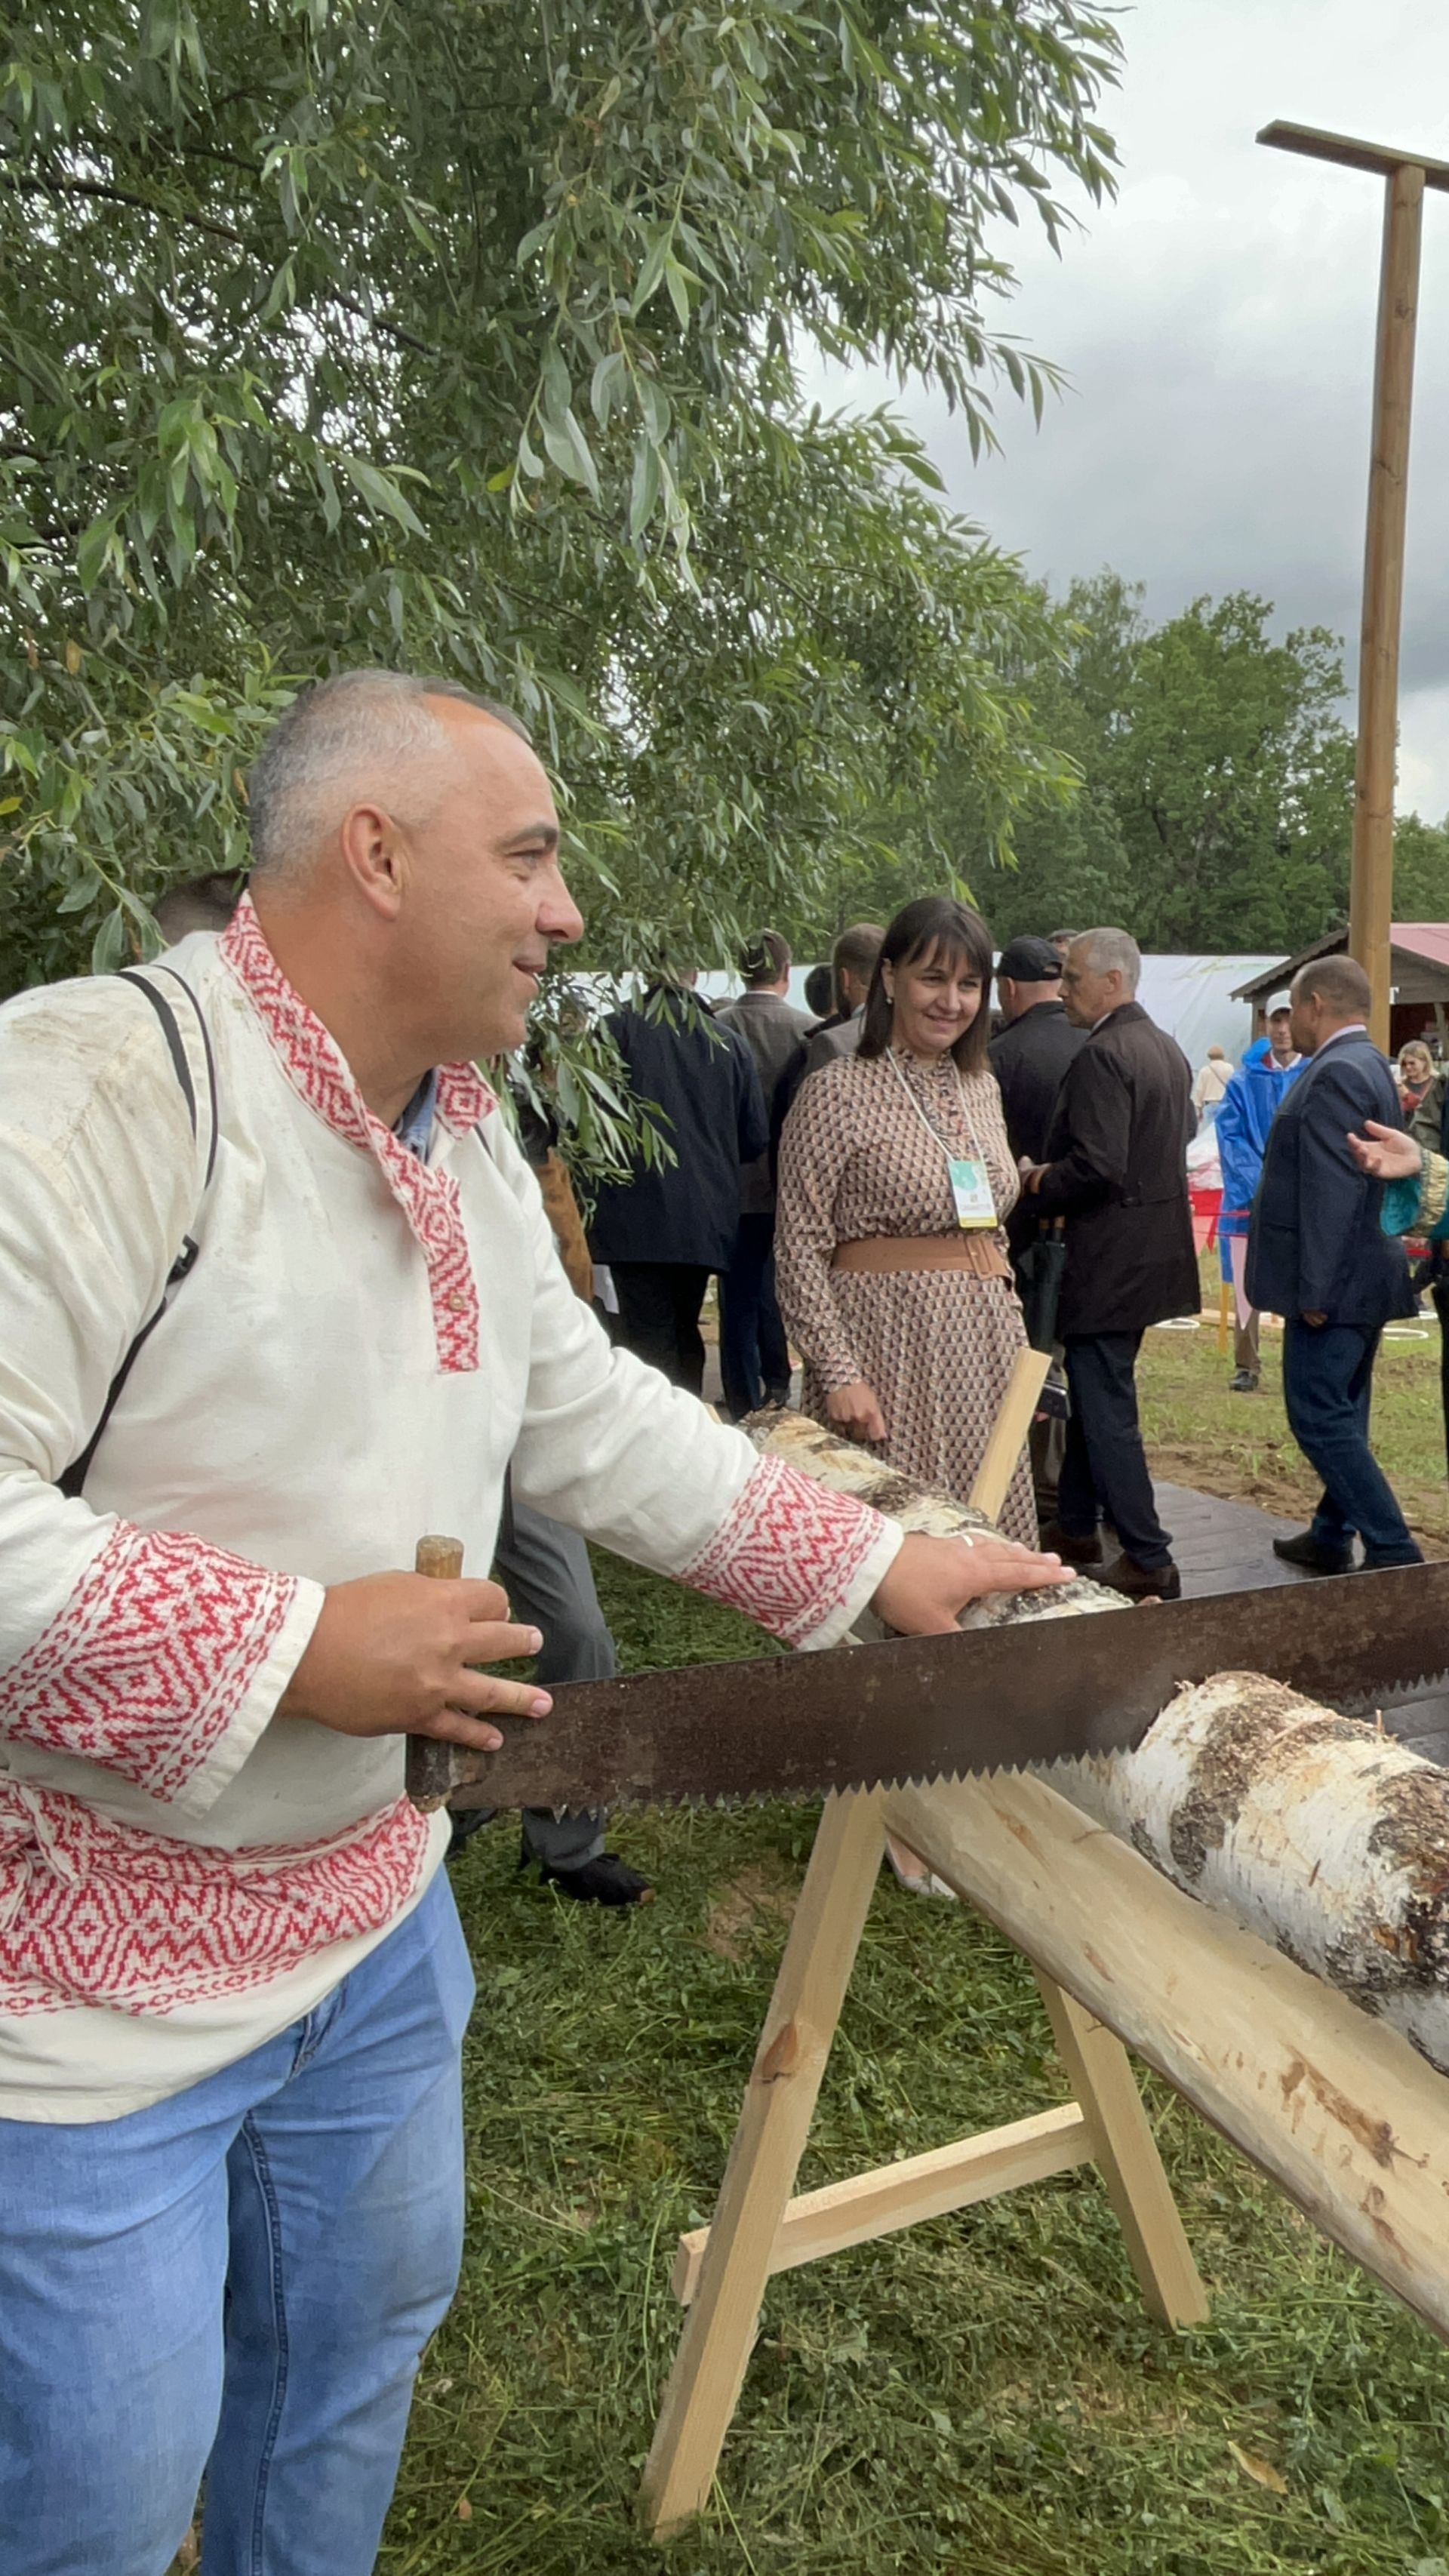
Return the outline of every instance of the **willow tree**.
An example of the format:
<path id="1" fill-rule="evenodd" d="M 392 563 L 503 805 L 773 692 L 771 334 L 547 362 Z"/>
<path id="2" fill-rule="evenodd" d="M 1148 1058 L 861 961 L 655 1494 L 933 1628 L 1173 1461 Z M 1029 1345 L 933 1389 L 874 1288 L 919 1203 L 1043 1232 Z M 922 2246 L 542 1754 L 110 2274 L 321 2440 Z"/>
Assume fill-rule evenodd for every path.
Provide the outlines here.
<path id="1" fill-rule="evenodd" d="M 981 440 L 998 385 L 1039 404 L 1051 372 L 999 329 L 1003 225 L 1029 212 L 1058 235 L 1064 186 L 1108 187 L 1112 146 L 1092 119 L 1117 53 L 1108 22 L 1074 0 L 692 0 L 209 0 L 44 0 L 10 21 L 0 79 L 0 541 L 6 578 L 0 717 L 0 971 L 9 985 L 144 947 L 161 885 L 244 859 L 244 767 L 271 715 L 302 680 L 362 660 L 439 669 L 503 696 L 529 718 L 566 791 L 594 961 L 629 962 L 683 937 L 715 956 L 760 915 L 813 920 L 891 786 L 926 787 L 943 754 L 967 749 L 993 830 L 1060 772 L 1011 673 L 1041 656 L 1045 613 L 1011 566 L 941 508 L 925 457 L 892 416 L 824 418 L 801 400 L 805 361 L 872 359 L 943 391 Z"/>

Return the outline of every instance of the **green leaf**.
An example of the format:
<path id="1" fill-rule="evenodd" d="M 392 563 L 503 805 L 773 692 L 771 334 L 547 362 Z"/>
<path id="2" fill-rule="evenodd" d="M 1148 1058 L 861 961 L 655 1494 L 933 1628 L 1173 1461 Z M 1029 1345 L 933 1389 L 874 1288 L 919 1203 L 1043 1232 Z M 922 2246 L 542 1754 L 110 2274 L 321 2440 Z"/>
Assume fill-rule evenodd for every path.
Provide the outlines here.
<path id="1" fill-rule="evenodd" d="M 97 974 L 112 972 L 119 967 L 127 953 L 124 912 L 118 903 L 108 912 L 96 933 L 90 952 L 90 969 Z"/>
<path id="2" fill-rule="evenodd" d="M 577 418 L 571 409 L 566 414 L 562 425 L 557 427 L 546 418 L 541 425 L 545 447 L 554 464 L 571 479 L 584 485 L 596 502 L 600 496 L 598 478 L 593 458 Z"/>
<path id="3" fill-rule="evenodd" d="M 391 520 L 411 534 L 423 537 L 426 531 L 395 479 L 359 455 L 342 450 L 334 458 L 335 465 L 351 482 L 371 512 Z"/>
<path id="4" fill-rule="evenodd" d="M 641 437 L 636 443 L 630 496 L 629 533 L 632 542 L 637 543 L 653 516 L 660 494 L 659 452 L 647 437 Z"/>

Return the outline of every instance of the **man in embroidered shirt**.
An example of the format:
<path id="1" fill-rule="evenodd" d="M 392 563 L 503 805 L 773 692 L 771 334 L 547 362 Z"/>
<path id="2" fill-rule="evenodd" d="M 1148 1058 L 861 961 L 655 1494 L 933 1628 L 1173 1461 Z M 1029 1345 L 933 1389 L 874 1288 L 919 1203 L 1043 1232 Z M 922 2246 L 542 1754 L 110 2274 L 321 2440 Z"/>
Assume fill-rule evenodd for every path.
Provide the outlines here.
<path id="1" fill-rule="evenodd" d="M 833 1643 L 869 1600 L 897 1629 L 939 1631 L 978 1592 L 1059 1578 L 1056 1561 L 914 1536 L 755 1452 L 606 1337 L 564 1279 L 537 1190 L 472 1062 L 517 1046 L 552 943 L 578 937 L 547 779 L 512 720 L 445 685 L 371 672 L 309 692 L 279 724 L 252 773 L 253 888 L 223 935 L 192 934 L 140 983 L 113 976 L 23 994 L 0 1015 L 0 1251 L 8 1286 L 0 1372 L 0 2311 L 0 2576 L 163 2576 L 206 2470 L 206 2566 L 357 2576 L 374 2561 L 420 2350 L 451 2297 L 463 2209 L 458 2051 L 472 1986 L 444 1871 L 448 1819 L 421 1817 L 401 1792 L 406 1730 L 490 1748 L 499 1711 L 544 1716 L 547 1694 L 476 1669 L 537 1647 L 488 1581 L 429 1582 L 405 1570 L 420 1531 L 456 1532 L 475 1566 L 491 1562 L 505 1467 L 523 1502 L 753 1614 L 794 1646 Z M 392 1132 L 432 1076 L 426 1160 Z M 184 1242 L 195 1258 L 145 1340 Z"/>

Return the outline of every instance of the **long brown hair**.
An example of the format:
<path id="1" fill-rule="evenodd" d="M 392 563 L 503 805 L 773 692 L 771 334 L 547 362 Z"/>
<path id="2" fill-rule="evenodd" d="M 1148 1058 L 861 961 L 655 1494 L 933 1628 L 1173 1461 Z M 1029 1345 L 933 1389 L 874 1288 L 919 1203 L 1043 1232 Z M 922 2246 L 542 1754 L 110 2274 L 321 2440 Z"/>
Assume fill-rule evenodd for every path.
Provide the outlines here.
<path id="1" fill-rule="evenodd" d="M 897 968 L 938 956 L 947 965 L 962 960 L 981 977 L 981 1000 L 975 1019 L 950 1050 L 961 1072 L 975 1072 L 986 1066 L 990 1027 L 990 996 L 994 948 L 988 927 L 977 910 L 946 896 L 921 897 L 903 907 L 887 926 L 865 1005 L 858 1053 L 863 1059 L 884 1055 L 892 1039 L 893 1005 L 885 989 L 883 969 L 888 965 Z"/>

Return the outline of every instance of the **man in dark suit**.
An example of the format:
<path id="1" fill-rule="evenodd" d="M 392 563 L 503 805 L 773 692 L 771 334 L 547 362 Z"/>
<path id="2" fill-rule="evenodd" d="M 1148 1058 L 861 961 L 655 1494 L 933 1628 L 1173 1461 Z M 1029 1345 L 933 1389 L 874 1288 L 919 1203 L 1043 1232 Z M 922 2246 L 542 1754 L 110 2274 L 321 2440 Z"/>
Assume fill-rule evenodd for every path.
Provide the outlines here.
<path id="1" fill-rule="evenodd" d="M 1310 1061 L 1284 1099 L 1270 1129 L 1249 1239 L 1246 1285 L 1251 1304 L 1284 1317 L 1283 1382 L 1289 1428 L 1325 1487 L 1309 1530 L 1273 1545 L 1287 1561 L 1329 1574 L 1352 1570 L 1354 1532 L 1362 1537 L 1366 1567 L 1418 1563 L 1422 1556 L 1369 1444 L 1372 1367 L 1385 1322 L 1415 1311 L 1404 1248 L 1380 1229 L 1382 1185 L 1358 1167 L 1347 1139 L 1369 1119 L 1401 1130 L 1404 1124 L 1392 1070 L 1367 1033 L 1370 983 L 1362 967 L 1344 955 L 1330 955 L 1301 968 L 1291 992 L 1293 1042 Z"/>
<path id="2" fill-rule="evenodd" d="M 776 1189 L 773 1153 L 769 1149 L 741 1168 L 739 1229 L 730 1266 L 720 1277 L 720 1361 L 725 1410 L 736 1421 L 764 1406 L 789 1403 L 791 1368 L 788 1346 L 776 1299 L 774 1252 Z M 776 1132 L 775 1107 L 783 1077 L 813 1027 L 810 1018 L 788 1003 L 792 954 L 780 933 L 765 929 L 740 961 L 745 989 L 736 1000 L 716 1006 L 715 1021 L 744 1039 L 754 1059 L 771 1133 Z"/>
<path id="3" fill-rule="evenodd" d="M 740 1168 L 767 1150 L 771 1135 L 753 1057 L 742 1036 L 717 1023 L 707 1004 L 693 993 L 691 972 L 652 985 L 640 1005 L 621 1008 L 605 1020 L 627 1068 L 630 1092 L 643 1109 L 663 1111 L 671 1161 L 635 1159 L 629 1179 L 600 1186 L 590 1233 L 593 1258 L 610 1269 L 619 1305 L 617 1340 L 697 1396 L 702 1392 L 705 1350 L 698 1323 L 710 1272 L 726 1270 L 733 1255 L 739 1220 Z"/>
<path id="4" fill-rule="evenodd" d="M 1061 996 L 1062 959 L 1050 940 L 1024 934 L 1011 940 L 1000 956 L 995 981 L 1004 1024 L 989 1043 L 990 1063 L 1000 1088 L 1008 1143 L 1018 1164 L 1043 1161 L 1057 1100 L 1066 1071 L 1085 1042 L 1086 1031 L 1069 1022 Z M 1067 1426 L 1067 1398 L 1051 1283 L 1061 1265 L 1063 1220 L 1042 1218 L 1030 1194 L 1024 1193 L 1006 1219 L 1007 1242 L 1030 1338 L 1036 1346 L 1053 1348 L 1053 1366 L 1030 1432 L 1029 1445 L 1037 1512 L 1042 1523 L 1056 1519 Z"/>
<path id="5" fill-rule="evenodd" d="M 1009 943 L 999 959 L 995 986 L 1005 1024 L 989 1042 L 989 1059 L 1000 1089 L 1008 1142 L 1015 1157 L 1033 1164 L 1043 1161 L 1062 1080 L 1086 1040 L 1086 1031 L 1068 1018 L 1061 990 L 1062 962 L 1049 940 L 1022 935 Z M 1041 1214 L 1026 1193 L 1006 1221 L 1007 1236 L 1014 1258 L 1037 1233 Z"/>
<path id="6" fill-rule="evenodd" d="M 1066 1017 L 1087 1036 L 1064 1078 L 1042 1163 L 1025 1175 L 1024 1190 L 1038 1215 L 1066 1217 L 1066 1259 L 1058 1316 L 1072 1409 L 1059 1485 L 1059 1524 L 1047 1542 L 1072 1562 L 1093 1571 L 1101 1565 L 1100 1518 L 1111 1520 L 1123 1552 L 1096 1577 L 1132 1597 L 1178 1598 L 1181 1587 L 1169 1537 L 1157 1514 L 1138 1417 L 1135 1366 L 1144 1331 L 1155 1322 L 1199 1311 L 1200 1289 L 1187 1194 L 1185 1152 L 1196 1122 L 1191 1103 L 1192 1070 L 1175 1042 L 1156 1026 L 1134 999 L 1142 965 L 1136 942 L 1121 929 L 1103 927 L 1073 940 L 1062 975 Z"/>

